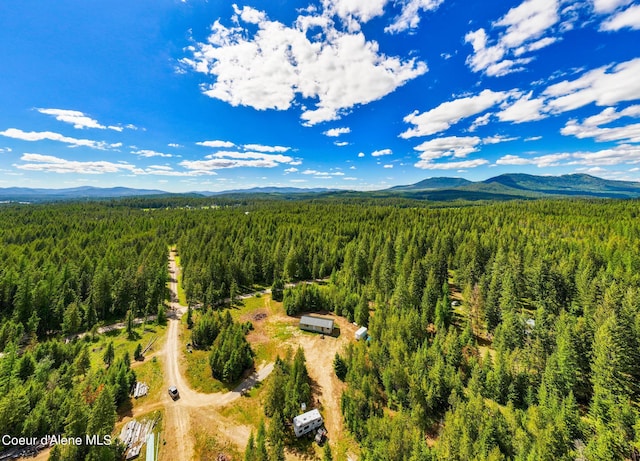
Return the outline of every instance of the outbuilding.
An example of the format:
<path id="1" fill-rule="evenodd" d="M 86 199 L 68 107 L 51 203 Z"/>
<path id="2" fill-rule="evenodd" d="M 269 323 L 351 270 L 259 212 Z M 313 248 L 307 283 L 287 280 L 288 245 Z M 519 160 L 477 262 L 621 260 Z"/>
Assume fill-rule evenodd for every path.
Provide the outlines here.
<path id="1" fill-rule="evenodd" d="M 312 316 L 302 316 L 299 325 L 300 329 L 309 331 L 331 335 L 333 332 L 334 327 L 334 323 L 333 319 L 330 319 Z"/>
<path id="2" fill-rule="evenodd" d="M 366 327 L 362 326 L 355 332 L 355 339 L 358 340 L 365 339 L 367 336 L 368 329 Z"/>
<path id="3" fill-rule="evenodd" d="M 312 410 L 297 416 L 293 418 L 293 426 L 294 432 L 296 437 L 299 437 L 312 431 L 322 426 L 323 425 L 323 421 L 322 417 L 317 409 Z"/>

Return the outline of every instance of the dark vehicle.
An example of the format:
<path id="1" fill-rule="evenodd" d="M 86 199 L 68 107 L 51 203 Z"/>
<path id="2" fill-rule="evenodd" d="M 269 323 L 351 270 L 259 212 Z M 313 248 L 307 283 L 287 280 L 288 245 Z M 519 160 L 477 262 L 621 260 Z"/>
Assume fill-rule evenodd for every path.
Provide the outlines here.
<path id="1" fill-rule="evenodd" d="M 169 386 L 168 392 L 171 397 L 173 400 L 177 400 L 179 398 L 179 394 L 178 390 L 175 386 L 171 386 L 170 388 Z"/>

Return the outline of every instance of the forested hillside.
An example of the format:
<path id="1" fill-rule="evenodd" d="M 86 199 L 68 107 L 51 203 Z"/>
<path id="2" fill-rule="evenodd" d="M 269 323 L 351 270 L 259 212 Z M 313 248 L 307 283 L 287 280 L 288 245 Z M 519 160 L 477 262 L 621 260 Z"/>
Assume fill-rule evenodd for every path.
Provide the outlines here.
<path id="1" fill-rule="evenodd" d="M 107 368 L 87 368 L 82 343 L 62 344 L 64 335 L 87 330 L 98 323 L 156 311 L 164 298 L 168 246 L 176 242 L 183 269 L 183 283 L 189 303 L 216 306 L 254 285 L 271 286 L 274 282 L 329 278 L 325 286 L 306 285 L 284 290 L 284 303 L 290 313 L 327 308 L 370 329 L 371 341 L 354 343 L 339 356 L 347 386 L 341 401 L 345 424 L 361 445 L 363 460 L 441 460 L 488 459 L 543 460 L 576 459 L 603 460 L 632 458 L 640 449 L 640 226 L 638 201 L 543 200 L 462 207 L 428 208 L 415 202 L 385 203 L 295 202 L 269 200 L 220 207 L 147 209 L 122 203 L 1 207 L 0 212 L 0 289 L 1 343 L 5 353 L 0 362 L 0 384 L 6 389 L 0 398 L 0 423 L 3 433 L 30 436 L 49 431 L 72 433 L 95 419 L 96 406 L 122 403 L 120 389 L 131 377 L 127 358 L 118 358 Z M 85 453 L 67 459 L 85 459 Z"/>

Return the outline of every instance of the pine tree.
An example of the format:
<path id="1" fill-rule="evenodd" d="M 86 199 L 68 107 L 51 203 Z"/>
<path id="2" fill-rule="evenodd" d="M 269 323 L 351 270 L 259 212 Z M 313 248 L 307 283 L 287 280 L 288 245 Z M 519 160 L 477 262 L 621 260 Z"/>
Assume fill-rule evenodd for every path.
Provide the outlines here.
<path id="1" fill-rule="evenodd" d="M 115 353 L 114 349 L 113 342 L 110 341 L 108 344 L 106 349 L 103 355 L 103 361 L 109 368 L 112 363 L 115 357 Z"/>

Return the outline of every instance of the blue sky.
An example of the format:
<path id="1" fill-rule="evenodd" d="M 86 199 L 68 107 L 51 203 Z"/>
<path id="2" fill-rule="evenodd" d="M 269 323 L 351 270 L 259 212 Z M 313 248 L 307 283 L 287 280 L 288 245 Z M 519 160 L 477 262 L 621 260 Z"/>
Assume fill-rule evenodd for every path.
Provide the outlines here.
<path id="1" fill-rule="evenodd" d="M 273 185 L 282 186 L 378 189 L 437 176 L 453 176 L 479 180 L 509 172 L 553 175 L 580 172 L 613 179 L 640 180 L 640 3 L 628 0 L 559 1 L 555 0 L 495 1 L 423 0 L 249 0 L 237 3 L 195 0 L 150 0 L 95 2 L 58 0 L 54 2 L 25 1 L 0 3 L 0 187 L 124 186 L 172 191 L 217 190 Z"/>

